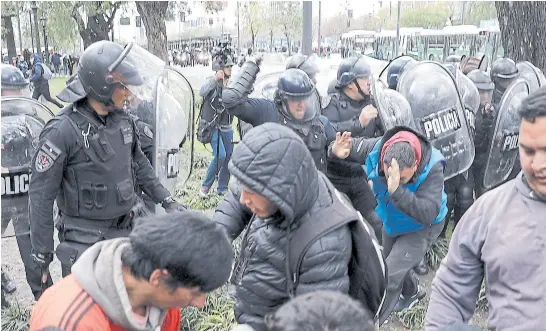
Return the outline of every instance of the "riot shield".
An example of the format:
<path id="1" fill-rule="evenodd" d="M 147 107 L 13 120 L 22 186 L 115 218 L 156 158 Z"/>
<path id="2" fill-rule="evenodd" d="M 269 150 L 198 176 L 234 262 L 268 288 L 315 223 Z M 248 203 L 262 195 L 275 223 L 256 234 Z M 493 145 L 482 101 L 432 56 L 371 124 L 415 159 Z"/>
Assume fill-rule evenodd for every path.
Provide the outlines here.
<path id="1" fill-rule="evenodd" d="M 524 79 L 518 78 L 510 85 L 503 95 L 497 113 L 496 124 L 492 135 L 484 173 L 483 185 L 487 189 L 493 188 L 503 183 L 509 176 L 514 166 L 519 150 L 519 131 L 520 119 L 518 110 L 522 102 L 529 94 L 529 85 Z"/>
<path id="2" fill-rule="evenodd" d="M 407 100 L 398 92 L 388 88 L 384 82 L 380 80 L 378 75 L 371 80 L 371 93 L 374 97 L 376 104 L 379 116 L 385 130 L 388 130 L 396 126 L 405 126 L 416 129 L 411 108 Z"/>
<path id="3" fill-rule="evenodd" d="M 457 86 L 459 90 L 465 111 L 465 115 L 470 131 L 472 137 L 474 137 L 475 131 L 475 117 L 480 105 L 480 97 L 479 92 L 477 88 L 473 82 L 465 75 L 458 69 L 456 73 L 457 82 Z"/>
<path id="4" fill-rule="evenodd" d="M 2 204 L 1 217 L 3 230 L 13 218 L 16 233 L 20 233 L 29 229 L 28 214 L 28 192 L 31 174 L 30 163 L 38 143 L 40 133 L 45 125 L 54 115 L 46 106 L 33 99 L 21 97 L 1 97 L 1 132 L 2 136 L 1 159 L 1 194 Z"/>
<path id="5" fill-rule="evenodd" d="M 475 155 L 474 145 L 465 116 L 464 107 L 454 78 L 445 67 L 438 63 L 430 61 L 424 61 L 416 64 L 404 72 L 400 78 L 397 89 L 409 102 L 417 129 L 444 155 L 446 162 L 444 174 L 446 180 L 468 170 L 472 163 Z"/>
<path id="6" fill-rule="evenodd" d="M 530 89 L 530 94 L 541 87 L 546 85 L 546 79 L 544 75 L 541 70 L 534 66 L 531 62 L 527 61 L 523 61 L 516 64 L 519 72 L 519 77 L 525 80 L 528 84 Z"/>
<path id="7" fill-rule="evenodd" d="M 194 105 L 195 99 L 192 87 L 186 78 L 175 68 L 167 67 L 162 73 L 156 86 L 154 140 L 155 157 L 152 164 L 161 183 L 173 194 L 185 184 L 192 171 L 194 138 Z M 157 208 L 157 212 L 163 212 L 163 208 Z"/>

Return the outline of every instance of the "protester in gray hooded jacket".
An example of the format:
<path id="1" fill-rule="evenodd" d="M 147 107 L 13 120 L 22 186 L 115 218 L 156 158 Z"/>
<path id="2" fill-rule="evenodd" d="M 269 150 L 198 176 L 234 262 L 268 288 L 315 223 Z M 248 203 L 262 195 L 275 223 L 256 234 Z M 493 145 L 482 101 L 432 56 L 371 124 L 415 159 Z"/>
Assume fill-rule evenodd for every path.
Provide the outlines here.
<path id="1" fill-rule="evenodd" d="M 448 254 L 437 273 L 432 285 L 432 292 L 426 318 L 425 331 L 435 331 L 453 322 L 460 321 L 467 323 L 473 315 L 482 282 L 485 280 L 486 295 L 489 305 L 488 330 L 519 331 L 544 330 L 546 325 L 546 208 L 546 87 L 542 87 L 524 100 L 520 108 L 521 123 L 519 134 L 519 150 L 522 172 L 514 179 L 480 197 L 463 216 L 452 237 Z"/>
<path id="2" fill-rule="evenodd" d="M 291 233 L 305 222 L 312 222 L 329 206 L 339 199 L 332 185 L 325 176 L 318 171 L 311 155 L 303 141 L 290 129 L 275 123 L 267 123 L 254 128 L 247 133 L 234 151 L 229 167 L 231 174 L 240 182 L 241 200 L 254 215 L 242 242 L 241 253 L 234 269 L 231 282 L 236 286 L 235 316 L 239 324 L 248 324 L 257 331 L 265 330 L 264 317 L 289 300 L 287 280 L 289 255 L 288 256 Z M 303 257 L 299 277 L 299 284 L 295 291 L 296 295 L 324 289 L 347 293 L 349 289 L 348 265 L 351 255 L 352 238 L 349 229 L 346 225 L 330 232 L 312 244 Z M 232 239 L 236 238 L 247 225 L 244 218 L 215 218 L 216 221 L 224 226 Z M 357 220 L 359 216 L 354 208 L 346 206 L 351 209 Z M 229 194 L 225 199 L 233 199 L 233 195 Z"/>

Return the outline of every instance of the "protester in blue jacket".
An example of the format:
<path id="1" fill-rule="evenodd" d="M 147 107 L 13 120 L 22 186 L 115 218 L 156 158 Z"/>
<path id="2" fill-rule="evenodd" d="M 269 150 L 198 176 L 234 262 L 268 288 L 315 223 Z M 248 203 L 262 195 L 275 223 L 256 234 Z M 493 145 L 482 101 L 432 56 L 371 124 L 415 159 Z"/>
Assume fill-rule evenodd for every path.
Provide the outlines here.
<path id="1" fill-rule="evenodd" d="M 330 147 L 329 156 L 346 159 L 364 164 L 373 191 L 378 203 L 376 210 L 383 222 L 383 245 L 389 274 L 386 300 L 379 322 L 384 321 L 392 311 L 399 311 L 410 308 L 427 294 L 419 288 L 417 279 L 413 270 L 423 258 L 428 249 L 437 238 L 442 230 L 447 210 L 447 198 L 443 185 L 444 158 L 440 151 L 432 146 L 424 136 L 406 127 L 395 127 L 385 133 L 382 138 L 352 138 L 350 133 L 337 134 L 336 140 Z"/>

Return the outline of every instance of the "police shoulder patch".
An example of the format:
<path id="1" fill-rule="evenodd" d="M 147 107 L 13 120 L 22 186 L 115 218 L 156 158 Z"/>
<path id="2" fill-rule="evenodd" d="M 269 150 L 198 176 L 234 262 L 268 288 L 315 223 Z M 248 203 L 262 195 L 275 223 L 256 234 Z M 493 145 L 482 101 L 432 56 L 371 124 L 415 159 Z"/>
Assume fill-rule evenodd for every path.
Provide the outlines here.
<path id="1" fill-rule="evenodd" d="M 143 130 L 145 135 L 151 139 L 153 139 L 153 133 L 150 128 L 149 126 L 145 125 L 144 124 L 144 128 Z"/>
<path id="2" fill-rule="evenodd" d="M 50 169 L 62 153 L 60 149 L 54 145 L 50 140 L 46 140 L 42 145 L 36 156 L 35 163 L 34 167 L 37 172 L 44 172 Z"/>

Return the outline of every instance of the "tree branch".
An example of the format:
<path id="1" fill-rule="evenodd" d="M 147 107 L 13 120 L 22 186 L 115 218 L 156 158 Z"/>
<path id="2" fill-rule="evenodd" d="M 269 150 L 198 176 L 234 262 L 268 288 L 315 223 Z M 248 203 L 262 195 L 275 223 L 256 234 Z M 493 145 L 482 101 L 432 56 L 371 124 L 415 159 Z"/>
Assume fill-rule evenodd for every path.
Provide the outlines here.
<path id="1" fill-rule="evenodd" d="M 76 23 L 80 32 L 85 30 L 86 29 L 85 24 L 81 16 L 78 11 L 78 10 L 81 6 L 81 4 L 76 3 L 73 7 L 71 16 L 73 17 L 76 22 Z"/>

